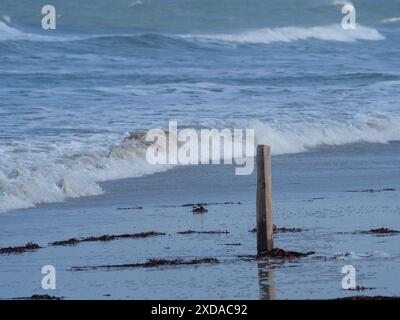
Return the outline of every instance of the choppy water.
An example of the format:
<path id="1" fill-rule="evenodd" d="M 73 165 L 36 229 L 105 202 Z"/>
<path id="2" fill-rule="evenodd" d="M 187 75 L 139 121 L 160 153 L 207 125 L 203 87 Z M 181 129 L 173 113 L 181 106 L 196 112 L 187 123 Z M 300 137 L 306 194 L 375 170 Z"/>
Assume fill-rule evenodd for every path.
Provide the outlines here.
<path id="1" fill-rule="evenodd" d="M 41 30 L 41 1 L 21 1 L 1 0 L 0 12 L 0 211 L 32 206 L 39 203 L 61 201 L 68 197 L 98 194 L 103 191 L 97 182 L 125 177 L 137 176 L 163 169 L 150 166 L 145 162 L 143 146 L 137 141 L 123 141 L 129 132 L 167 126 L 168 120 L 175 119 L 181 126 L 255 128 L 257 141 L 271 144 L 275 154 L 303 152 L 324 145 L 337 146 L 355 142 L 382 143 L 400 140 L 400 117 L 398 95 L 400 84 L 400 4 L 394 0 L 379 3 L 371 0 L 353 2 L 357 10 L 358 29 L 347 32 L 340 27 L 342 2 L 329 0 L 277 1 L 252 1 L 227 0 L 211 1 L 155 0 L 75 1 L 52 0 L 58 14 L 57 31 Z"/>

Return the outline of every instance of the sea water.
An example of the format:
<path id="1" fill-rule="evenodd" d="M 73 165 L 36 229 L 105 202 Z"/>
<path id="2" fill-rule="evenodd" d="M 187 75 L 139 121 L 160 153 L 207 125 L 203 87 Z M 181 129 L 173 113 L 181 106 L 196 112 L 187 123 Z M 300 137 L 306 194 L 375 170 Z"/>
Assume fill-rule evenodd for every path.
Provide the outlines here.
<path id="1" fill-rule="evenodd" d="M 149 165 L 145 159 L 145 149 L 140 140 L 124 139 L 132 133 L 141 133 L 152 128 L 167 128 L 169 120 L 176 120 L 181 127 L 208 128 L 255 128 L 256 142 L 271 144 L 274 155 L 307 152 L 326 146 L 337 147 L 347 144 L 364 143 L 364 147 L 400 140 L 400 117 L 399 100 L 400 78 L 400 8 L 397 0 L 388 0 L 383 3 L 372 0 L 351 2 L 356 9 L 357 25 L 355 30 L 344 30 L 341 26 L 343 1 L 323 0 L 248 1 L 232 0 L 179 0 L 51 1 L 57 12 L 57 30 L 42 30 L 41 1 L 24 1 L 2 0 L 0 4 L 0 212 L 35 206 L 42 203 L 59 202 L 68 198 L 100 194 L 104 191 L 98 182 L 139 176 L 167 169 Z"/>

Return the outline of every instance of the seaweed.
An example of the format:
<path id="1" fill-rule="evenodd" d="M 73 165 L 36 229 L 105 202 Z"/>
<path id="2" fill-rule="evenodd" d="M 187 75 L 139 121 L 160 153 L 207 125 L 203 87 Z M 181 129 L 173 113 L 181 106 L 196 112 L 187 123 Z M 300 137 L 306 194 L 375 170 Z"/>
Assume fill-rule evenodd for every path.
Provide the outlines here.
<path id="1" fill-rule="evenodd" d="M 86 242 L 98 242 L 96 241 L 104 242 L 122 239 L 128 239 L 128 238 L 132 239 L 145 238 L 164 235 L 166 234 L 164 233 L 157 232 L 153 231 L 149 231 L 151 232 L 147 232 L 132 234 L 109 235 L 105 235 L 97 237 L 94 236 L 81 238 L 77 239 L 78 238 L 72 238 L 67 240 L 57 241 L 50 243 L 50 245 L 55 246 L 60 246 L 75 245 L 79 243 Z"/>
<path id="2" fill-rule="evenodd" d="M 4 248 L 0 248 L 0 254 L 18 254 L 23 253 L 29 251 L 34 251 L 40 249 L 41 247 L 35 243 L 30 242 L 25 245 L 26 246 L 10 247 Z"/>
<path id="3" fill-rule="evenodd" d="M 121 211 L 132 210 L 140 210 L 144 208 L 142 206 L 138 206 L 136 207 L 120 207 L 115 210 Z"/>
<path id="4" fill-rule="evenodd" d="M 275 224 L 273 227 L 273 232 L 276 233 L 295 233 L 304 231 L 304 229 L 298 228 L 279 227 L 278 228 Z M 254 229 L 249 230 L 249 232 L 254 233 L 255 233 L 257 232 L 257 228 L 252 228 Z"/>
<path id="5" fill-rule="evenodd" d="M 390 192 L 394 192 L 397 190 L 393 188 L 386 188 L 384 189 L 374 189 L 356 190 L 349 190 L 345 192 L 352 193 L 373 193 Z"/>
<path id="6" fill-rule="evenodd" d="M 165 208 L 170 208 L 187 207 L 204 206 L 223 205 L 242 205 L 242 203 L 240 202 L 222 202 L 206 203 L 200 202 L 202 203 L 188 203 L 180 205 L 164 205 L 160 207 Z"/>
<path id="7" fill-rule="evenodd" d="M 193 234 L 229 234 L 229 231 L 219 231 L 221 230 L 213 231 L 202 231 L 187 230 L 185 231 L 181 231 L 176 233 L 179 234 L 184 235 Z"/>
<path id="8" fill-rule="evenodd" d="M 315 254 L 316 253 L 312 251 L 304 253 L 300 252 L 292 251 L 286 251 L 282 249 L 278 248 L 274 248 L 274 249 L 267 251 L 262 252 L 257 255 L 257 259 L 263 258 L 280 259 L 291 259 L 307 257 L 307 256 Z"/>
<path id="9" fill-rule="evenodd" d="M 167 259 L 150 259 L 146 261 L 148 262 L 142 263 L 129 264 L 113 265 L 89 266 L 83 267 L 72 267 L 69 271 L 82 271 L 102 269 L 110 269 L 133 268 L 152 268 L 162 266 L 168 266 L 187 265 L 210 264 L 220 263 L 216 258 L 210 258 L 206 257 L 206 258 L 193 259 L 189 260 L 179 259 L 175 259 L 171 260 Z"/>
<path id="10" fill-rule="evenodd" d="M 62 297 L 51 296 L 46 294 L 47 295 L 33 295 L 30 297 L 21 297 L 15 298 L 12 300 L 61 300 L 64 298 Z"/>
<path id="11" fill-rule="evenodd" d="M 366 234 L 371 234 L 381 236 L 388 235 L 399 234 L 400 232 L 400 231 L 394 230 L 387 228 L 381 227 L 383 228 L 372 229 L 365 231 L 360 231 L 357 233 Z"/>

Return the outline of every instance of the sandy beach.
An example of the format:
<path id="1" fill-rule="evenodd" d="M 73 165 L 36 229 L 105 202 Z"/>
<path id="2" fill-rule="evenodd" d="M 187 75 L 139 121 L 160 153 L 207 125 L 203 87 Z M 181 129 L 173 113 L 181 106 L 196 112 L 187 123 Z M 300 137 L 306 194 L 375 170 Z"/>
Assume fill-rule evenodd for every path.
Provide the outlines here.
<path id="1" fill-rule="evenodd" d="M 256 253 L 255 224 L 255 176 L 235 176 L 234 167 L 229 165 L 185 166 L 143 177 L 106 182 L 102 186 L 105 191 L 104 195 L 72 199 L 62 203 L 44 204 L 33 208 L 7 212 L 0 215 L 0 247 L 16 247 L 31 242 L 38 244 L 41 248 L 30 252 L 0 255 L 0 298 L 6 299 L 45 294 L 71 299 L 327 299 L 358 295 L 399 296 L 400 234 L 378 235 L 365 232 L 372 229 L 385 228 L 400 230 L 400 206 L 398 201 L 400 186 L 400 168 L 395 154 L 400 152 L 399 142 L 382 145 L 361 144 L 332 148 L 322 148 L 306 153 L 273 157 L 274 224 L 279 228 L 300 228 L 299 232 L 276 232 L 275 247 L 303 252 L 316 251 L 313 256 L 287 261 L 253 259 Z M 179 259 L 183 260 L 213 258 L 219 262 L 188 265 L 170 265 L 147 267 L 101 268 L 92 270 L 72 271 L 73 267 L 116 265 L 144 263 L 150 259 Z M 108 241 L 87 241 L 65 246 L 51 246 L 52 242 L 79 238 L 142 233 L 152 231 L 162 234 L 143 238 L 119 238 Z M 342 267 L 349 264 L 356 268 L 359 292 L 341 289 Z M 52 264 L 57 270 L 57 290 L 43 290 L 41 286 L 41 267 Z M 203 203 L 208 212 L 193 214 L 191 204 Z"/>

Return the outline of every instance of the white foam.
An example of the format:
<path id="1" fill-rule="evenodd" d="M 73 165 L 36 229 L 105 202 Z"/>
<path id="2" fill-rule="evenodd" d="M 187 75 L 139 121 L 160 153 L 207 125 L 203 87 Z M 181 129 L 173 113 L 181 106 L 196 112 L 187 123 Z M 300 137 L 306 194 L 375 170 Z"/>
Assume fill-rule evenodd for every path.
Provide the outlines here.
<path id="1" fill-rule="evenodd" d="M 353 3 L 349 1 L 341 0 L 334 0 L 332 3 L 332 5 L 337 6 L 352 5 L 353 5 Z"/>
<path id="2" fill-rule="evenodd" d="M 52 142 L 32 141 L 19 142 L 16 148 L 16 142 L 9 146 L 0 146 L 1 157 L 0 162 L 0 212 L 15 209 L 31 207 L 41 203 L 59 202 L 68 198 L 101 194 L 103 191 L 98 182 L 131 177 L 137 177 L 166 170 L 171 166 L 151 166 L 146 160 L 147 145 L 139 133 L 121 141 L 120 135 L 103 134 L 74 141 L 56 143 Z M 387 143 L 391 141 L 400 141 L 400 117 L 392 114 L 376 113 L 354 115 L 341 119 L 328 118 L 321 115 L 313 115 L 314 118 L 300 117 L 301 121 L 290 120 L 276 121 L 242 120 L 227 127 L 234 128 L 255 128 L 255 144 L 271 144 L 273 155 L 306 152 L 322 145 L 338 146 L 346 144 L 362 142 L 369 143 Z"/>
<path id="3" fill-rule="evenodd" d="M 390 258 L 391 256 L 387 253 L 383 251 L 374 251 L 370 253 L 359 253 L 352 251 L 348 252 L 346 252 L 337 254 L 334 256 L 336 259 L 343 260 L 360 260 L 374 258 Z"/>
<path id="4" fill-rule="evenodd" d="M 285 154 L 305 152 L 322 145 L 337 146 L 354 143 L 387 143 L 391 141 L 400 141 L 400 117 L 388 116 L 381 114 L 359 114 L 348 120 L 334 120 L 324 121 L 322 115 L 319 121 L 310 119 L 309 122 L 279 123 L 268 123 L 257 121 L 253 121 L 245 125 L 255 128 L 256 144 L 270 144 L 274 154 Z"/>
<path id="5" fill-rule="evenodd" d="M 123 178 L 140 176 L 166 170 L 168 166 L 157 166 L 148 164 L 145 158 L 146 148 L 140 140 L 128 139 L 119 144 L 110 146 L 107 151 L 90 152 L 64 156 L 60 158 L 53 159 L 49 156 L 49 161 L 40 160 L 32 166 L 17 166 L 6 173 L 0 171 L 0 212 L 16 209 L 32 207 L 42 203 L 60 202 L 70 198 L 102 194 L 103 191 L 98 182 Z"/>
<path id="6" fill-rule="evenodd" d="M 188 39 L 192 39 L 206 41 L 213 41 L 248 44 L 269 44 L 275 42 L 290 42 L 302 40 L 315 39 L 326 41 L 353 42 L 360 40 L 378 41 L 386 38 L 375 29 L 363 26 L 358 24 L 355 30 L 345 30 L 340 25 L 318 26 L 306 28 L 307 27 L 293 27 L 267 28 L 232 34 L 208 34 L 188 35 L 182 36 Z"/>
<path id="7" fill-rule="evenodd" d="M 53 36 L 48 36 L 37 34 L 25 32 L 11 26 L 1 21 L 0 22 L 0 41 L 10 41 L 8 40 L 17 41 L 69 41 L 78 40 L 82 38 L 72 36 L 65 37 Z M 5 21 L 9 23 L 6 18 Z"/>
<path id="8" fill-rule="evenodd" d="M 393 17 L 391 18 L 387 18 L 382 20 L 381 22 L 387 24 L 400 22 L 400 17 Z"/>
<path id="9" fill-rule="evenodd" d="M 8 15 L 3 15 L 2 17 L 5 22 L 10 24 L 11 22 L 11 17 Z"/>
<path id="10" fill-rule="evenodd" d="M 140 0 L 136 0 L 138 1 L 134 1 L 128 6 L 133 7 L 134 7 L 142 5 L 144 3 Z"/>

